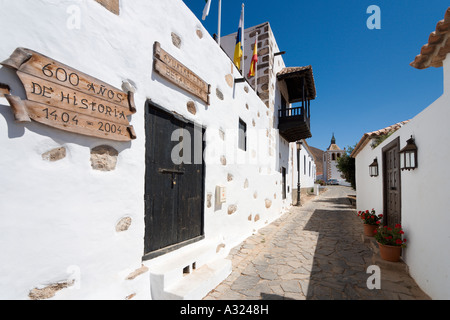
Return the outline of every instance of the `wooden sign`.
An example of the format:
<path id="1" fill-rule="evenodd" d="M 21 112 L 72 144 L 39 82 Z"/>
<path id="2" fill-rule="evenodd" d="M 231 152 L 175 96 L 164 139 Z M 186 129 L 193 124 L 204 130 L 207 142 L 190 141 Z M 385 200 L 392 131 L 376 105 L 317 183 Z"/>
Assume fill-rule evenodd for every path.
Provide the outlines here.
<path id="1" fill-rule="evenodd" d="M 158 42 L 155 42 L 154 49 L 154 68 L 157 73 L 174 84 L 204 101 L 208 105 L 210 105 L 209 95 L 211 86 L 204 81 L 202 79 L 176 59 L 164 50 L 163 50 Z"/>
<path id="2" fill-rule="evenodd" d="M 29 49 L 17 48 L 9 59 L 0 64 L 15 69 L 25 89 L 27 100 L 21 100 L 18 96 L 5 95 L 13 110 L 17 121 L 22 122 L 28 122 L 32 120 L 66 131 L 117 141 L 129 141 L 137 138 L 133 128 L 129 123 L 128 117 L 136 112 L 133 93 L 117 89 L 99 80 Z"/>

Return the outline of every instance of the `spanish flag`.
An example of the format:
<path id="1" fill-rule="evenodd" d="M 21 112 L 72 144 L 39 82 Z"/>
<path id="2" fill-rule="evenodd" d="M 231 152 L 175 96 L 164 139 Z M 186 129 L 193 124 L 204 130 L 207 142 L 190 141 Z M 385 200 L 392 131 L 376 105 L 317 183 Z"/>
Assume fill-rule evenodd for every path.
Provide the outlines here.
<path id="1" fill-rule="evenodd" d="M 237 33 L 235 50 L 234 55 L 234 63 L 239 70 L 241 69 L 241 59 L 243 55 L 242 43 L 242 39 L 243 27 L 244 15 L 243 17 L 244 12 L 242 10 L 241 14 L 238 31 Z"/>
<path id="2" fill-rule="evenodd" d="M 250 78 L 255 76 L 256 66 L 258 61 L 257 44 L 257 40 L 255 40 L 254 50 L 252 59 L 248 76 Z"/>

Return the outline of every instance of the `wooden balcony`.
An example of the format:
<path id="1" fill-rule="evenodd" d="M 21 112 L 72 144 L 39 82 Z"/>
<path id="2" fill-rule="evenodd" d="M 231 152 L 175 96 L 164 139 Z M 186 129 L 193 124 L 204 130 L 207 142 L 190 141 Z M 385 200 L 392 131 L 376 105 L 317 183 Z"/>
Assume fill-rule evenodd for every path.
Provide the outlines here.
<path id="1" fill-rule="evenodd" d="M 304 139 L 311 138 L 312 136 L 310 128 L 310 115 L 309 100 L 304 106 L 285 108 L 280 109 L 278 114 L 279 118 L 279 123 L 278 127 L 280 135 L 284 138 L 289 142 L 293 142 Z"/>
<path id="2" fill-rule="evenodd" d="M 278 82 L 287 89 L 287 97 L 282 99 L 278 115 L 278 127 L 280 135 L 285 138 L 288 142 L 293 142 L 312 137 L 310 125 L 310 101 L 316 99 L 316 91 L 313 73 L 311 65 L 304 67 L 293 67 L 285 68 L 277 74 Z M 302 103 L 299 105 L 293 106 L 294 103 Z"/>

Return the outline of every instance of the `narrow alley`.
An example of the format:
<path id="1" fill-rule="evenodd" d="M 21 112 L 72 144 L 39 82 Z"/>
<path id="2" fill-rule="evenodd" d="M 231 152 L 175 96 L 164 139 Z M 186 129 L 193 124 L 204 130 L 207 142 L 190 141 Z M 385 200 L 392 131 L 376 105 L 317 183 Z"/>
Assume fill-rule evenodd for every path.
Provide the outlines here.
<path id="1" fill-rule="evenodd" d="M 429 298 L 408 274 L 404 263 L 392 263 L 384 262 L 377 258 L 376 250 L 372 249 L 369 240 L 364 241 L 362 224 L 348 200 L 347 195 L 352 193 L 351 188 L 340 186 L 329 186 L 327 191 L 300 207 L 293 207 L 290 212 L 260 231 L 232 250 L 229 257 L 233 264 L 233 273 L 204 299 L 206 300 L 274 300 L 279 299 L 310 300 L 368 300 L 372 299 L 387 300 L 428 300 Z M 368 267 L 375 264 L 379 266 L 381 271 L 381 288 L 370 290 L 367 285 L 368 279 L 373 273 L 367 273 Z"/>

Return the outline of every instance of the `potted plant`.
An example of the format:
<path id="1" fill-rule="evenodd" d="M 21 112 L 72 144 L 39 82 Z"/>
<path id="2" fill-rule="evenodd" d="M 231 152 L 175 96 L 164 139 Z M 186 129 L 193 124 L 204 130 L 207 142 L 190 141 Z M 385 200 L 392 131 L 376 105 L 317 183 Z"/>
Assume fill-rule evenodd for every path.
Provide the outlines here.
<path id="1" fill-rule="evenodd" d="M 369 213 L 369 210 L 363 211 L 359 211 L 358 213 L 358 217 L 359 217 L 363 220 L 364 226 L 364 233 L 366 236 L 373 237 L 374 235 L 374 230 L 376 230 L 381 223 L 381 222 L 383 215 L 381 214 L 376 215 L 376 213 L 374 209 L 372 209 Z"/>
<path id="2" fill-rule="evenodd" d="M 402 248 L 406 248 L 406 241 L 403 237 L 404 232 L 400 224 L 396 224 L 393 228 L 386 226 L 377 230 L 375 230 L 374 235 L 380 249 L 380 255 L 382 259 L 387 261 L 396 262 L 400 261 L 401 252 Z"/>

